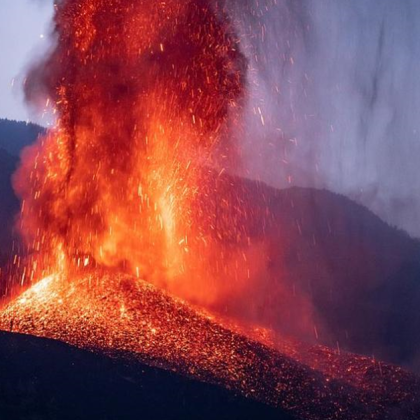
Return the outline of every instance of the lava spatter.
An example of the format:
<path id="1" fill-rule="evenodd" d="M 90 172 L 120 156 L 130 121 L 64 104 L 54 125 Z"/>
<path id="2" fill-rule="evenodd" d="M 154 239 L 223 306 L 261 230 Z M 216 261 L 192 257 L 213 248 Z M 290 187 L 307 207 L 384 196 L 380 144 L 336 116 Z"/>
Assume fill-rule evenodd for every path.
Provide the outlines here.
<path id="1" fill-rule="evenodd" d="M 203 242 L 202 234 L 193 217 L 191 205 L 202 185 L 202 172 L 221 167 L 236 159 L 235 145 L 229 133 L 236 123 L 246 92 L 247 63 L 232 25 L 221 5 L 207 0 L 157 2 L 122 0 L 78 0 L 57 2 L 55 7 L 54 46 L 49 54 L 29 72 L 25 94 L 31 103 L 47 97 L 57 118 L 57 126 L 36 144 L 24 152 L 21 166 L 15 177 L 15 188 L 23 203 L 19 226 L 32 258 L 22 282 L 27 284 L 57 270 L 59 264 L 69 269 L 89 265 L 124 267 L 129 272 L 160 285 L 176 280 L 186 282 L 185 272 L 192 266 L 190 244 Z"/>
<path id="2" fill-rule="evenodd" d="M 81 348 L 102 352 L 114 357 L 127 357 L 234 390 L 248 397 L 288 410 L 299 418 L 310 419 L 416 419 L 420 401 L 420 381 L 399 368 L 377 363 L 370 359 L 349 354 L 337 355 L 325 348 L 308 348 L 297 343 L 286 345 L 282 351 L 226 327 L 224 322 L 199 310 L 143 281 L 125 274 L 103 271 L 94 271 L 70 280 L 60 275 L 53 275 L 43 280 L 6 306 L 0 316 L 0 329 L 60 340 Z"/>

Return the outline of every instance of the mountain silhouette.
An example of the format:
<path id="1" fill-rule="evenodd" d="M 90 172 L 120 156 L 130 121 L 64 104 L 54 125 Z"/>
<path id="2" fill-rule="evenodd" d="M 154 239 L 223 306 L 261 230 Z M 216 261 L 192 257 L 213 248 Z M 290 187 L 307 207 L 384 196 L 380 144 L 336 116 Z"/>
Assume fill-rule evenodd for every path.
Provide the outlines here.
<path id="1" fill-rule="evenodd" d="M 213 198 L 204 198 L 203 207 L 217 206 L 219 232 L 214 233 L 224 241 L 223 232 L 231 226 L 244 226 L 242 238 L 235 246 L 247 248 L 245 242 L 250 240 L 256 249 L 261 248 L 264 262 L 260 278 L 243 291 L 246 296 L 230 296 L 220 305 L 227 312 L 287 334 L 298 335 L 305 340 L 312 339 L 332 347 L 337 347 L 419 369 L 420 339 L 416 331 L 420 330 L 420 317 L 416 308 L 420 305 L 420 242 L 402 231 L 387 224 L 365 207 L 354 202 L 344 196 L 329 191 L 297 187 L 284 190 L 277 190 L 259 182 L 226 176 L 214 179 L 208 188 L 217 190 L 216 204 Z"/>
<path id="2" fill-rule="evenodd" d="M 10 255 L 13 236 L 13 229 L 15 217 L 19 211 L 19 202 L 13 190 L 11 179 L 13 174 L 17 167 L 19 154 L 23 148 L 33 143 L 45 130 L 44 128 L 32 123 L 18 122 L 5 119 L 0 119 L 0 215 L 0 266 L 3 266 Z M 0 293 L 2 288 L 0 286 Z"/>
<path id="3" fill-rule="evenodd" d="M 45 128 L 33 123 L 20 122 L 6 119 L 0 119 L 0 149 L 3 149 L 13 156 L 18 157 L 22 149 L 26 146 L 32 144 L 37 137 L 45 132 Z"/>
<path id="4" fill-rule="evenodd" d="M 16 168 L 18 160 L 17 158 L 12 156 L 5 150 L 0 148 L 0 217 L 1 222 L 0 233 L 0 264 L 5 262 L 6 255 L 10 249 L 12 238 L 12 233 L 14 216 L 19 212 L 19 202 L 14 193 L 11 182 L 11 178 Z"/>
<path id="5" fill-rule="evenodd" d="M 263 258 L 261 278 L 234 298 L 228 298 L 213 309 L 222 313 L 269 327 L 282 334 L 296 335 L 300 338 L 376 357 L 420 371 L 420 315 L 417 309 L 420 304 L 420 243 L 404 232 L 384 222 L 366 208 L 341 195 L 324 190 L 301 188 L 277 190 L 259 182 L 225 175 L 216 177 L 210 174 L 206 182 L 208 190 L 218 194 L 208 194 L 204 191 L 201 206 L 214 206 L 217 219 L 207 225 L 217 226 L 212 232 L 224 246 L 234 245 L 246 249 L 248 238 Z M 18 144 L 14 139 L 19 138 L 20 145 L 29 145 L 44 129 L 4 120 L 0 123 L 0 133 L 8 133 L 7 150 L 0 150 L 0 214 L 2 227 L 0 231 L 0 252 L 4 261 L 10 253 L 14 219 L 19 210 L 19 203 L 13 192 L 10 179 L 17 165 Z M 223 234 L 239 227 L 243 230 L 242 238 L 234 239 Z M 22 133 L 29 133 L 25 140 Z"/>
<path id="6" fill-rule="evenodd" d="M 189 379 L 179 375 L 132 361 L 112 359 L 75 348 L 60 342 L 21 335 L 0 332 L 0 409 L 2 418 L 9 420 L 40 419 L 64 420 L 69 419 L 121 419 L 128 420 L 141 418 L 151 420 L 216 419 L 253 419 L 257 418 L 283 420 L 293 420 L 293 417 L 280 410 L 245 398 L 216 386 Z"/>

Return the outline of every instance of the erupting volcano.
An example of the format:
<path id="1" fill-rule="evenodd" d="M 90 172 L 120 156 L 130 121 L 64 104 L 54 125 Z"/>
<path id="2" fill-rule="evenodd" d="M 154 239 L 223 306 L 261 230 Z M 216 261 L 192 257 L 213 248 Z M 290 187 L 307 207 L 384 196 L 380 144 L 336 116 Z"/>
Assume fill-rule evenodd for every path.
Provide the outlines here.
<path id="1" fill-rule="evenodd" d="M 207 1 L 168 2 L 82 0 L 56 4 L 56 47 L 49 57 L 32 71 L 27 82 L 27 93 L 30 100 L 51 99 L 58 119 L 57 128 L 26 153 L 22 167 L 16 177 L 16 187 L 23 200 L 21 226 L 31 249 L 39 253 L 28 272 L 31 280 L 55 270 L 71 269 L 91 265 L 119 266 L 138 276 L 159 283 L 178 282 L 194 264 L 187 257 L 200 242 L 207 246 L 206 238 L 196 223 L 197 215 L 193 214 L 192 203 L 203 186 L 200 181 L 203 171 L 210 167 L 221 170 L 235 158 L 234 145 L 229 143 L 229 130 L 234 124 L 245 89 L 246 64 L 228 20 L 220 6 L 210 6 Z"/>
<path id="2" fill-rule="evenodd" d="M 23 203 L 18 225 L 26 246 L 25 255 L 15 255 L 12 276 L 14 283 L 27 290 L 12 299 L 0 314 L 0 329 L 65 341 L 78 347 L 118 357 L 129 358 L 234 390 L 242 395 L 285 410 L 301 419 L 418 419 L 420 385 L 418 379 L 399 368 L 318 346 L 304 345 L 239 320 L 234 321 L 221 314 L 227 302 L 237 300 L 259 287 L 266 263 L 264 233 L 278 229 L 267 203 L 273 198 L 255 195 L 247 182 L 224 173 L 240 165 L 240 147 L 234 140 L 241 131 L 241 109 L 247 98 L 247 61 L 225 2 L 205 0 L 166 1 L 122 0 L 64 0 L 55 2 L 55 27 L 51 53 L 30 71 L 25 89 L 28 101 L 37 106 L 46 102 L 56 121 L 56 127 L 24 152 L 21 165 L 13 181 Z M 294 321 L 290 310 L 290 320 L 304 330 L 308 320 Z"/>

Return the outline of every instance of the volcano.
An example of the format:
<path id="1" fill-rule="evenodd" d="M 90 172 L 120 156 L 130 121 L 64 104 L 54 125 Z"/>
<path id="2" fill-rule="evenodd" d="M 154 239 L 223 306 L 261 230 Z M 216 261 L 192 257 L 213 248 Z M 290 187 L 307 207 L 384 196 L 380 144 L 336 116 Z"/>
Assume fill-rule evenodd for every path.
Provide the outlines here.
<path id="1" fill-rule="evenodd" d="M 382 222 L 351 202 L 339 199 L 346 209 L 337 208 L 335 195 L 324 191 L 292 190 L 282 193 L 262 184 L 233 176 L 244 171 L 240 140 L 246 103 L 251 98 L 249 52 L 229 6 L 223 1 L 197 0 L 156 2 L 121 0 L 64 0 L 56 3 L 53 29 L 54 43 L 48 54 L 29 71 L 25 87 L 26 99 L 38 108 L 44 102 L 56 119 L 56 126 L 23 152 L 20 166 L 14 176 L 14 189 L 22 204 L 17 224 L 24 246 L 13 255 L 6 291 L 13 297 L 0 313 L 0 330 L 59 341 L 100 356 L 158 369 L 228 392 L 299 419 L 314 420 L 419 419 L 420 379 L 398 367 L 341 351 L 343 346 L 369 354 L 371 348 L 381 348 L 393 361 L 392 343 L 375 330 L 386 319 L 396 330 L 400 324 L 385 317 L 369 297 L 392 295 L 394 282 L 386 281 L 408 261 L 416 261 L 419 245 L 401 234 L 392 235 Z M 397 354 L 394 359 L 411 363 L 419 347 L 414 337 L 415 353 Z M 410 289 L 413 284 L 410 274 L 405 279 Z M 333 343 L 330 348 L 309 343 Z M 265 120 L 259 107 L 262 125 Z"/>
<path id="2" fill-rule="evenodd" d="M 45 278 L 5 307 L 1 313 L 0 328 L 7 331 L 36 335 L 65 342 L 80 348 L 114 357 L 143 363 L 235 391 L 246 397 L 284 410 L 301 419 L 384 419 L 388 418 L 417 419 L 420 407 L 420 380 L 399 368 L 383 364 L 367 358 L 348 354 L 339 355 L 323 347 L 310 347 L 278 338 L 275 346 L 270 346 L 257 339 L 258 330 L 247 334 L 225 320 L 220 320 L 176 298 L 137 278 L 111 271 L 96 270 L 70 279 L 58 275 Z"/>

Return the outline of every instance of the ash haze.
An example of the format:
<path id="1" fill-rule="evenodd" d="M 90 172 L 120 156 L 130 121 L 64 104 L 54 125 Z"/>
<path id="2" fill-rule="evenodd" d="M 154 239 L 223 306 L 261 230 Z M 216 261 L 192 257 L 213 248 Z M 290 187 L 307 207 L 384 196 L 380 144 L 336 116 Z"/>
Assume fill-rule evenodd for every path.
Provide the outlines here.
<path id="1" fill-rule="evenodd" d="M 420 237 L 420 80 L 420 2 L 416 0 L 269 0 L 263 1 L 249 0 L 245 9 L 243 0 L 230 0 L 251 66 L 251 98 L 246 112 L 247 134 L 244 168 L 248 176 L 260 179 L 278 187 L 294 185 L 326 188 L 346 195 L 363 203 L 388 222 L 406 230 L 412 235 Z"/>
<path id="2" fill-rule="evenodd" d="M 412 235 L 420 238 L 420 171 L 418 162 L 420 155 L 420 81 L 420 2 L 416 0 L 225 0 L 241 35 L 241 42 L 250 64 L 250 98 L 245 113 L 246 128 L 240 135 L 243 146 L 244 174 L 278 187 L 293 185 L 325 188 L 342 193 L 364 204 L 388 222 L 406 230 Z M 46 23 L 51 15 L 52 1 L 20 0 L 2 0 L 0 7 L 0 48 L 5 58 L 0 73 L 1 93 L 0 116 L 25 120 L 29 115 L 22 105 L 20 90 L 9 88 L 12 77 L 24 74 L 26 64 L 43 42 L 38 36 L 46 31 Z"/>

